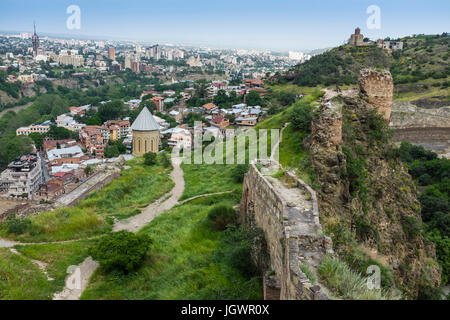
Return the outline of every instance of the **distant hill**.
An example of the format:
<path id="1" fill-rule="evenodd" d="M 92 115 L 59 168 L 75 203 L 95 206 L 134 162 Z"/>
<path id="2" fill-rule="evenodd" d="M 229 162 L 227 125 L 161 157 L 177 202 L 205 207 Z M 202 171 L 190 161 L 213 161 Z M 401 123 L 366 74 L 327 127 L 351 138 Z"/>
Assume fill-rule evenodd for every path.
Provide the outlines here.
<path id="1" fill-rule="evenodd" d="M 300 86 L 333 85 L 347 85 L 356 84 L 359 71 L 363 68 L 386 68 L 391 71 L 396 85 L 402 84 L 413 85 L 417 84 L 448 88 L 450 69 L 448 65 L 450 37 L 445 33 L 441 35 L 420 35 L 398 39 L 404 42 L 404 50 L 390 53 L 386 50 L 379 48 L 375 44 L 357 47 L 349 45 L 340 46 L 313 57 L 308 61 L 295 67 L 283 74 L 278 75 L 271 79 L 272 83 L 283 83 L 290 82 Z"/>
<path id="2" fill-rule="evenodd" d="M 308 51 L 307 53 L 314 56 L 315 55 L 321 54 L 334 48 L 332 47 L 328 47 L 326 48 L 316 49 Z"/>

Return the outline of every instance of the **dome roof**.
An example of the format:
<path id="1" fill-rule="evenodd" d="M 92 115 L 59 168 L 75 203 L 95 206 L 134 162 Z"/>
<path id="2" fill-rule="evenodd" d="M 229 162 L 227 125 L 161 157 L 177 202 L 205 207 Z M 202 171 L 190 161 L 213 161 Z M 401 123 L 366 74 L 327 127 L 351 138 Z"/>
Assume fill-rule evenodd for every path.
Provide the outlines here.
<path id="1" fill-rule="evenodd" d="M 131 127 L 132 130 L 143 131 L 151 131 L 160 130 L 160 127 L 154 118 L 149 110 L 148 110 L 145 106 L 136 119 L 133 123 Z"/>

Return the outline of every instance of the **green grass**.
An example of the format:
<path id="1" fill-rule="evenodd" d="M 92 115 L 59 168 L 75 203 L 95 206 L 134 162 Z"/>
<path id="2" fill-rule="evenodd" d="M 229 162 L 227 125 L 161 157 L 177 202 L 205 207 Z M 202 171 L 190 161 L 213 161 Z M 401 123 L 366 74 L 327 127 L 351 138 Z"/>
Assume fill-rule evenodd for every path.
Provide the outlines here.
<path id="1" fill-rule="evenodd" d="M 172 189 L 174 184 L 168 175 L 171 168 L 164 168 L 160 166 L 144 166 L 141 158 L 129 161 L 130 169 L 122 171 L 121 176 L 102 189 L 93 193 L 87 198 L 74 207 L 67 207 L 29 217 L 31 224 L 30 230 L 20 235 L 8 234 L 6 224 L 0 225 L 0 237 L 9 238 L 24 242 L 47 242 L 78 239 L 100 235 L 110 230 L 112 225 L 112 216 L 124 218 L 140 213 L 140 209 L 159 198 Z"/>
<path id="2" fill-rule="evenodd" d="M 212 205 L 219 203 L 235 206 L 240 202 L 241 190 L 240 184 L 233 182 L 230 173 L 234 165 L 193 165 L 183 164 L 185 187 L 184 199 L 201 194 L 234 190 L 230 193 L 195 199 L 183 205 L 175 207 L 156 218 L 148 225 L 142 229 L 140 233 L 148 234 L 154 241 L 144 265 L 135 272 L 127 275 L 103 274 L 99 271 L 94 275 L 87 289 L 83 294 L 82 299 L 262 299 L 261 279 L 257 278 L 247 279 L 241 273 L 224 262 L 215 258 L 213 253 L 221 244 L 222 232 L 214 230 L 208 218 L 208 213 Z"/>
<path id="3" fill-rule="evenodd" d="M 87 252 L 87 248 L 93 244 L 95 240 L 85 240 L 81 241 L 65 243 L 53 244 L 18 246 L 15 247 L 24 257 L 45 262 L 47 266 L 46 270 L 49 276 L 55 280 L 50 281 L 50 286 L 46 286 L 51 296 L 55 293 L 59 292 L 63 289 L 67 275 L 67 268 L 72 265 L 78 265 L 88 256 Z"/>
<path id="4" fill-rule="evenodd" d="M 220 245 L 221 232 L 214 230 L 207 216 L 212 203 L 236 203 L 236 196 L 225 194 L 217 196 L 193 200 L 187 204 L 176 207 L 158 217 L 143 229 L 139 233 L 148 234 L 154 241 L 144 265 L 134 273 L 120 276 L 113 274 L 102 274 L 97 271 L 81 299 L 250 299 L 262 299 L 261 279 L 257 278 L 248 279 L 242 276 L 240 272 L 234 269 L 222 261 L 215 259 L 213 253 Z"/>
<path id="5" fill-rule="evenodd" d="M 368 288 L 366 279 L 360 274 L 351 270 L 349 266 L 345 263 L 327 255 L 324 258 L 317 270 L 320 278 L 327 287 L 337 297 L 347 300 L 389 300 L 394 298 L 385 290 L 375 290 L 377 289 L 369 290 Z"/>
<path id="6" fill-rule="evenodd" d="M 115 180 L 101 190 L 93 193 L 90 197 L 79 204 L 80 208 L 87 209 L 94 208 L 95 212 L 115 216 L 119 218 L 126 218 L 140 213 L 140 209 L 155 201 L 171 190 L 175 183 L 170 179 L 169 174 L 170 168 L 164 168 L 158 165 L 152 166 L 147 166 L 143 165 L 142 158 L 132 160 L 128 163 L 132 168 L 122 171 L 120 178 Z"/>
<path id="7" fill-rule="evenodd" d="M 52 283 L 48 281 L 44 273 L 33 263 L 26 258 L 12 253 L 7 248 L 0 248 L 0 300 L 42 300 L 51 298 L 52 287 Z"/>
<path id="8" fill-rule="evenodd" d="M 311 269 L 310 269 L 308 265 L 304 264 L 301 264 L 300 267 L 301 270 L 307 277 L 311 282 L 313 284 L 317 283 L 316 282 L 316 278 L 314 274 Z"/>
<path id="9" fill-rule="evenodd" d="M 188 199 L 194 196 L 211 193 L 235 190 L 241 190 L 241 184 L 236 182 L 232 179 L 231 172 L 236 165 L 216 164 L 209 165 L 205 164 L 198 165 L 194 164 L 181 164 L 184 171 L 185 187 L 184 193 L 180 200 Z"/>
<path id="10" fill-rule="evenodd" d="M 297 130 L 296 131 L 291 124 L 286 127 L 283 133 L 283 137 L 282 141 L 280 145 L 280 150 L 279 154 L 280 160 L 281 165 L 288 170 L 293 169 L 298 177 L 307 183 L 311 185 L 314 181 L 314 172 L 311 165 L 310 161 L 309 154 L 302 146 L 302 141 L 307 135 Z"/>

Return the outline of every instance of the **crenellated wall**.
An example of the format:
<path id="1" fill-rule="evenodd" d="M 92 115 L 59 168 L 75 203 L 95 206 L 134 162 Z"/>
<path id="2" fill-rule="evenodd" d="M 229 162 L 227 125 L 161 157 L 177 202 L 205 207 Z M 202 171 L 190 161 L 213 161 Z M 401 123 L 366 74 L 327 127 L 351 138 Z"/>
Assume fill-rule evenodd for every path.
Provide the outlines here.
<path id="1" fill-rule="evenodd" d="M 331 239 L 321 233 L 322 229 L 319 220 L 318 204 L 315 192 L 305 183 L 299 179 L 291 172 L 285 172 L 286 177 L 295 185 L 289 189 L 284 190 L 282 186 L 270 176 L 262 174 L 253 163 L 245 177 L 243 187 L 243 194 L 240 211 L 241 221 L 246 221 L 245 217 L 250 217 L 258 227 L 264 231 L 268 253 L 270 258 L 269 267 L 264 277 L 264 299 L 301 300 L 315 300 L 328 299 L 327 295 L 322 292 L 320 286 L 312 284 L 300 268 L 301 263 L 313 264 L 317 265 L 326 253 L 332 254 L 332 246 Z M 287 191 L 305 195 L 306 204 L 288 202 L 285 195 Z M 274 161 L 265 161 L 262 166 L 273 164 Z"/>

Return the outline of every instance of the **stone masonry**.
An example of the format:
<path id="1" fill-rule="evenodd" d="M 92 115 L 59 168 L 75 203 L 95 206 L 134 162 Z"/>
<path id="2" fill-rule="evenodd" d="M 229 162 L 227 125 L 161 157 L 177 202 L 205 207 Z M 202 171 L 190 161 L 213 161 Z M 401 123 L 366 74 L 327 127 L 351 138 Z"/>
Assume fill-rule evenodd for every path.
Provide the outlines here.
<path id="1" fill-rule="evenodd" d="M 360 71 L 359 80 L 358 79 L 361 94 L 364 96 L 368 103 L 372 105 L 378 112 L 381 115 L 388 121 L 390 120 L 391 110 L 392 112 L 394 86 L 393 79 L 389 71 L 377 71 L 369 69 L 364 69 Z"/>
<path id="2" fill-rule="evenodd" d="M 285 178 L 290 180 L 291 187 L 285 187 L 276 179 L 268 175 L 261 173 L 253 162 L 245 177 L 243 187 L 243 195 L 240 210 L 240 218 L 243 222 L 247 216 L 255 220 L 256 225 L 264 231 L 268 253 L 270 258 L 269 267 L 264 276 L 264 299 L 301 300 L 315 300 L 328 299 L 327 295 L 321 291 L 320 286 L 312 284 L 305 274 L 300 270 L 300 265 L 304 263 L 316 267 L 326 253 L 332 254 L 332 246 L 331 239 L 321 233 L 322 229 L 319 220 L 318 204 L 315 192 L 305 183 L 290 172 L 285 172 Z M 289 203 L 288 192 L 298 197 L 298 201 Z M 260 162 L 263 166 L 272 165 L 273 160 L 269 164 Z"/>

